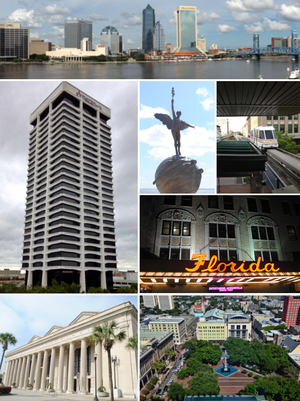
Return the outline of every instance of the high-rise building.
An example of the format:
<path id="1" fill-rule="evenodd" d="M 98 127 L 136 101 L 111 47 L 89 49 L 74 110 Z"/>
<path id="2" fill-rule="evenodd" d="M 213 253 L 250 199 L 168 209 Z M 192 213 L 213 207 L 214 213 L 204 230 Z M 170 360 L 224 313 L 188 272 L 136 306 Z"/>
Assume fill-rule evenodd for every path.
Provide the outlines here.
<path id="1" fill-rule="evenodd" d="M 165 49 L 165 37 L 164 30 L 162 26 L 158 20 L 153 29 L 152 42 L 152 49 L 156 51 L 164 51 Z"/>
<path id="2" fill-rule="evenodd" d="M 296 325 L 300 324 L 300 297 L 286 296 L 284 299 L 283 311 L 282 315 L 282 319 L 286 324 L 288 328 L 292 325 Z"/>
<path id="3" fill-rule="evenodd" d="M 90 46 L 92 49 L 92 21 L 81 19 L 76 19 L 72 20 L 66 20 L 64 25 L 65 31 L 65 48 L 74 48 L 81 49 L 81 42 L 84 38 L 88 38 L 91 44 Z"/>
<path id="4" fill-rule="evenodd" d="M 171 295 L 167 295 L 161 296 L 163 295 L 159 295 L 157 296 L 158 300 L 158 305 L 160 310 L 161 309 L 162 311 L 174 309 L 174 305 L 173 296 Z"/>
<path id="5" fill-rule="evenodd" d="M 153 29 L 155 25 L 155 11 L 148 3 L 147 8 L 143 9 L 143 15 L 142 36 L 142 45 L 145 52 L 151 51 L 152 49 L 152 39 Z"/>
<path id="6" fill-rule="evenodd" d="M 197 10 L 195 6 L 178 6 L 176 15 L 177 29 L 177 47 L 174 52 L 199 52 L 200 50 L 197 46 Z"/>
<path id="7" fill-rule="evenodd" d="M 25 59 L 29 59 L 29 29 L 25 28 L 21 28 L 21 23 L 0 23 L 0 61 L 11 61 L 18 58 Z"/>
<path id="8" fill-rule="evenodd" d="M 81 290 L 86 291 L 90 286 L 112 289 L 113 281 L 113 272 L 117 268 L 114 214 L 114 204 L 112 175 L 111 130 L 107 123 L 111 115 L 111 110 L 67 82 L 62 82 L 30 116 L 30 122 L 33 127 L 30 133 L 27 189 L 22 267 L 26 272 L 26 285 L 51 285 L 53 279 L 61 282 L 81 284 Z"/>
<path id="9" fill-rule="evenodd" d="M 145 295 L 144 297 L 143 295 L 144 306 L 148 308 L 153 308 L 158 304 L 157 295 Z"/>
<path id="10" fill-rule="evenodd" d="M 123 39 L 122 35 L 119 34 L 117 29 L 115 27 L 111 26 L 107 26 L 102 30 L 101 35 L 101 45 L 106 45 L 108 46 L 109 54 L 117 54 L 122 53 L 123 43 L 122 41 Z"/>

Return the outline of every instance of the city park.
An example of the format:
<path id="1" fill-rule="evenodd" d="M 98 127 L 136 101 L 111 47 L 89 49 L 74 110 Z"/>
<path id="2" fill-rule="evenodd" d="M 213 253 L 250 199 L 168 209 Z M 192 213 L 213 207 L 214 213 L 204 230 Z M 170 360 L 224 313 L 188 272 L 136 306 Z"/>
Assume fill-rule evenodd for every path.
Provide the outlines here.
<path id="1" fill-rule="evenodd" d="M 165 361 L 157 360 L 151 366 L 155 374 L 145 386 L 140 395 L 140 400 L 145 401 L 149 400 L 158 401 L 162 400 L 183 401 L 186 396 L 248 395 L 262 396 L 269 401 L 300 401 L 300 385 L 297 380 L 298 374 L 297 369 L 288 357 L 288 351 L 273 343 L 263 343 L 255 339 L 251 341 L 231 337 L 224 341 L 214 343 L 193 338 L 182 345 L 185 360 L 183 366 L 177 374 L 176 380 L 170 384 L 166 390 L 164 383 L 164 377 L 170 369 Z M 172 365 L 177 355 L 175 351 L 169 349 L 164 352 L 170 361 L 168 365 Z M 166 392 L 164 397 L 156 396 L 158 387 L 163 387 Z"/>

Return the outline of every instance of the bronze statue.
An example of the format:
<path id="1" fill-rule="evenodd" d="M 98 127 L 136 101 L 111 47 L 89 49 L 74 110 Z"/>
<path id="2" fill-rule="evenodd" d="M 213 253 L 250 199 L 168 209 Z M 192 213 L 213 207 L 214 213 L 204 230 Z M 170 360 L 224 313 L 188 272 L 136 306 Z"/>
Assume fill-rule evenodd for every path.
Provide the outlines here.
<path id="1" fill-rule="evenodd" d="M 176 157 L 181 155 L 180 150 L 180 131 L 185 129 L 189 127 L 196 128 L 193 126 L 188 124 L 180 119 L 181 113 L 181 111 L 177 111 L 175 115 L 174 106 L 174 94 L 175 96 L 174 88 L 172 88 L 172 93 L 171 108 L 172 106 L 173 121 L 169 115 L 165 114 L 156 113 L 154 116 L 158 119 L 171 130 L 173 137 L 174 141 L 174 145 L 176 153 Z"/>

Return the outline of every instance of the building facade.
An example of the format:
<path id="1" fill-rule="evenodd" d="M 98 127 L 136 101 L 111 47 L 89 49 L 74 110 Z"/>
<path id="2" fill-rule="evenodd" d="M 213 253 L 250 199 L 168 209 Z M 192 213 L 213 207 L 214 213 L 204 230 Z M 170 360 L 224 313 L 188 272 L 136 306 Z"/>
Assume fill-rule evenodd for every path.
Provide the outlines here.
<path id="1" fill-rule="evenodd" d="M 286 296 L 284 300 L 284 304 L 283 308 L 282 319 L 286 324 L 288 328 L 292 325 L 296 325 L 300 324 L 300 297 Z"/>
<path id="2" fill-rule="evenodd" d="M 176 344 L 180 344 L 184 342 L 185 334 L 185 327 L 184 320 L 183 318 L 179 318 L 161 317 L 163 318 L 158 318 L 149 322 L 149 330 L 154 331 L 167 331 L 172 332 L 174 337 L 174 341 Z"/>
<path id="3" fill-rule="evenodd" d="M 119 34 L 117 29 L 115 27 L 111 26 L 107 26 L 102 30 L 101 35 L 101 45 L 104 45 L 108 47 L 109 53 L 110 54 L 117 54 L 122 53 L 122 49 L 123 45 L 122 42 L 122 35 Z"/>
<path id="4" fill-rule="evenodd" d="M 21 24 L 17 23 L 0 23 L 0 61 L 11 61 L 14 59 L 29 59 L 29 29 L 25 28 L 21 28 Z"/>
<path id="5" fill-rule="evenodd" d="M 201 290 L 219 291 L 218 287 L 222 286 L 221 290 L 226 291 L 228 286 L 238 287 L 237 290 L 245 285 L 256 293 L 261 283 L 266 291 L 270 290 L 269 283 L 278 284 L 278 291 L 290 291 L 288 285 L 297 290 L 300 278 L 299 271 L 300 254 L 299 250 L 300 226 L 300 201 L 292 196 L 232 196 L 185 196 L 141 196 L 140 206 L 141 210 L 140 227 L 141 260 L 140 271 L 141 284 L 157 292 L 198 291 L 204 286 L 209 286 Z"/>
<path id="6" fill-rule="evenodd" d="M 112 289 L 113 283 L 113 272 L 117 268 L 116 255 L 113 186 L 112 177 L 111 131 L 108 124 L 111 114 L 110 109 L 66 82 L 62 82 L 30 116 L 30 122 L 33 127 L 30 133 L 27 189 L 22 266 L 26 271 L 26 284 L 48 286 L 54 279 L 61 282 L 81 284 L 81 290 L 86 291 L 90 286 Z"/>
<path id="7" fill-rule="evenodd" d="M 51 42 L 45 42 L 42 40 L 32 40 L 29 45 L 29 53 L 30 55 L 34 54 L 43 55 L 41 54 L 46 54 L 47 51 L 51 51 L 52 50 L 52 46 Z"/>
<path id="8" fill-rule="evenodd" d="M 177 47 L 174 52 L 199 52 L 200 50 L 197 46 L 197 11 L 196 7 L 192 6 L 177 6 L 176 16 L 177 38 Z"/>
<path id="9" fill-rule="evenodd" d="M 88 38 L 88 39 L 91 44 L 90 48 L 92 48 L 92 21 L 81 19 L 76 19 L 72 20 L 66 20 L 64 25 L 65 37 L 65 48 L 74 48 L 81 49 L 81 42 L 84 38 Z"/>
<path id="10" fill-rule="evenodd" d="M 145 53 L 150 52 L 152 49 L 152 39 L 153 29 L 155 25 L 155 11 L 148 3 L 147 8 L 143 9 L 143 13 L 142 34 L 142 46 Z"/>
<path id="11" fill-rule="evenodd" d="M 57 392 L 91 394 L 95 392 L 95 361 L 94 354 L 96 354 L 97 387 L 104 385 L 106 389 L 110 388 L 109 382 L 107 353 L 101 344 L 94 345 L 89 338 L 93 332 L 93 327 L 101 325 L 105 322 L 115 320 L 119 331 L 125 330 L 126 338 L 123 342 L 115 343 L 112 350 L 112 355 L 117 357 L 116 370 L 116 377 L 117 389 L 121 391 L 122 396 L 132 397 L 136 395 L 138 386 L 137 365 L 137 350 L 127 350 L 126 345 L 129 339 L 137 333 L 137 310 L 129 301 L 102 312 L 83 312 L 66 327 L 53 326 L 43 337 L 36 335 L 26 344 L 6 354 L 3 381 L 6 386 L 16 382 L 16 388 L 25 389 L 29 383 L 33 386 L 33 391 L 46 391 L 50 382 Z"/>
<path id="12" fill-rule="evenodd" d="M 159 21 L 158 21 L 153 28 L 152 43 L 152 50 L 156 51 L 161 52 L 165 50 L 165 37 L 164 30 L 162 26 Z"/>

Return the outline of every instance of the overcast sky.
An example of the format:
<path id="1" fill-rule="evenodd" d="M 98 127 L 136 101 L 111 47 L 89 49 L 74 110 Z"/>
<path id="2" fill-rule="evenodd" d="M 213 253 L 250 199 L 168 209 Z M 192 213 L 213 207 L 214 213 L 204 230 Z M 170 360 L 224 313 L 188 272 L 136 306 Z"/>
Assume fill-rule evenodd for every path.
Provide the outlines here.
<path id="1" fill-rule="evenodd" d="M 200 189 L 215 189 L 216 172 L 215 167 L 216 139 L 215 126 L 215 81 L 142 81 L 140 85 L 140 109 L 139 113 L 140 125 L 139 139 L 140 143 L 140 189 L 155 189 L 154 181 L 156 169 L 163 160 L 175 154 L 174 141 L 170 130 L 159 120 L 154 117 L 155 113 L 167 114 L 172 117 L 171 101 L 172 97 L 171 92 L 173 86 L 175 91 L 174 102 L 174 110 L 182 112 L 181 119 L 196 128 L 189 127 L 181 132 L 181 155 L 198 161 L 196 165 L 204 170 L 201 182 Z"/>
<path id="2" fill-rule="evenodd" d="M 164 28 L 166 42 L 176 43 L 176 27 L 175 12 L 178 5 L 192 5 L 197 6 L 198 18 L 198 36 L 202 35 L 206 39 L 208 49 L 211 44 L 217 44 L 219 48 L 252 47 L 252 33 L 260 33 L 260 45 L 266 46 L 271 43 L 271 37 L 289 36 L 292 29 L 299 29 L 300 11 L 300 0 L 294 0 L 217 0 L 206 2 L 181 1 L 177 3 L 170 0 L 163 1 L 153 0 L 148 3 L 155 9 L 155 20 L 160 21 Z M 12 0 L 1 2 L 1 22 L 20 22 L 23 28 L 29 27 L 31 39 L 43 39 L 60 45 L 64 45 L 64 23 L 65 19 L 83 18 L 93 20 L 93 45 L 100 42 L 100 35 L 103 28 L 108 25 L 116 27 L 123 36 L 125 48 L 136 48 L 141 45 L 142 31 L 142 10 L 148 5 L 147 1 L 132 0 L 128 2 L 117 0 L 104 1 L 92 0 L 85 2 L 81 0 Z"/>
<path id="3" fill-rule="evenodd" d="M 7 353 L 28 343 L 34 335 L 38 335 L 43 336 L 55 325 L 66 327 L 83 311 L 101 312 L 119 304 L 129 301 L 138 309 L 138 295 L 113 295 L 109 294 L 97 295 L 62 295 L 58 294 L 54 295 L 42 295 L 32 294 L 21 295 L 16 294 L 12 295 L 0 295 L 0 310 L 1 316 L 0 333 L 11 333 L 16 337 L 17 343 L 15 346 L 9 345 Z M 0 355 L 2 355 L 2 346 L 0 349 Z M 3 373 L 4 363 L 1 369 Z"/>
<path id="4" fill-rule="evenodd" d="M 20 268 L 22 251 L 27 173 L 29 134 L 32 127 L 29 123 L 30 115 L 51 92 L 59 85 L 61 81 L 0 81 L 0 188 L 0 269 L 7 268 Z M 112 143 L 115 207 L 118 268 L 123 269 L 137 269 L 137 82 L 123 81 L 68 81 L 73 85 L 111 109 L 111 119 L 108 123 L 112 128 Z"/>

